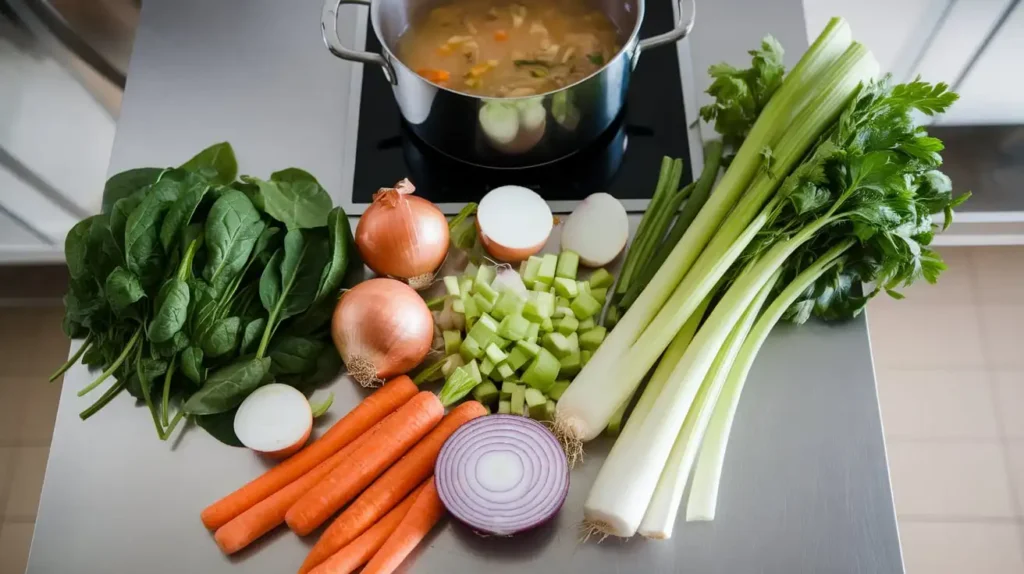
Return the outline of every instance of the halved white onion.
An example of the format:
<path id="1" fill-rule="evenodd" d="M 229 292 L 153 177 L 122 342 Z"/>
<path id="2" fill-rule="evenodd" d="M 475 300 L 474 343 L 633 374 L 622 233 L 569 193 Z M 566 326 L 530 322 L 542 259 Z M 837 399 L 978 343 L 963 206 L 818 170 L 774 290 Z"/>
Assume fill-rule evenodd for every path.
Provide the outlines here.
<path id="1" fill-rule="evenodd" d="M 538 252 L 543 248 L 551 232 L 553 225 L 553 217 L 549 206 L 539 194 L 525 187 L 509 185 L 496 188 L 487 193 L 479 203 L 476 220 L 481 243 L 489 255 L 497 260 L 511 263 L 521 261 Z"/>
<path id="2" fill-rule="evenodd" d="M 606 193 L 601 192 L 592 194 L 582 201 L 567 219 L 562 227 L 561 246 L 563 250 L 570 250 L 579 254 L 581 263 L 589 267 L 600 267 L 606 265 L 622 252 L 628 237 L 628 219 L 625 209 L 619 200 Z"/>
<path id="3" fill-rule="evenodd" d="M 252 392 L 239 406 L 234 419 L 234 429 L 239 441 L 248 448 L 275 458 L 283 458 L 289 456 L 303 447 L 310 436 L 313 420 L 311 407 L 305 396 L 295 388 L 284 384 L 273 383 L 261 387 Z"/>

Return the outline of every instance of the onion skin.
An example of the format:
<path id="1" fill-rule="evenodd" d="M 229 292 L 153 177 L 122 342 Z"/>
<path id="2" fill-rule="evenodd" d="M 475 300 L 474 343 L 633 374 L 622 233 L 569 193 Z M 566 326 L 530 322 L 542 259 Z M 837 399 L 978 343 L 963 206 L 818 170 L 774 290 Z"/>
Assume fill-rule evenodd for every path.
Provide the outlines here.
<path id="1" fill-rule="evenodd" d="M 383 188 L 375 194 L 373 202 L 357 223 L 355 242 L 361 257 L 368 267 L 378 274 L 407 280 L 426 275 L 432 275 L 442 264 L 447 253 L 450 240 L 448 222 L 439 208 L 427 200 L 411 195 L 415 188 L 405 179 L 393 188 Z"/>
<path id="2" fill-rule="evenodd" d="M 483 231 L 477 218 L 476 225 L 479 239 L 486 252 L 494 259 L 500 262 L 511 263 L 518 263 L 541 251 L 547 242 L 547 239 L 533 246 L 525 248 L 510 248 L 497 243 L 486 235 Z"/>
<path id="3" fill-rule="evenodd" d="M 332 319 L 332 338 L 350 374 L 365 386 L 406 373 L 421 363 L 429 351 L 433 336 L 433 318 L 426 304 L 416 291 L 401 281 L 385 278 L 374 278 L 359 284 L 341 295 Z"/>

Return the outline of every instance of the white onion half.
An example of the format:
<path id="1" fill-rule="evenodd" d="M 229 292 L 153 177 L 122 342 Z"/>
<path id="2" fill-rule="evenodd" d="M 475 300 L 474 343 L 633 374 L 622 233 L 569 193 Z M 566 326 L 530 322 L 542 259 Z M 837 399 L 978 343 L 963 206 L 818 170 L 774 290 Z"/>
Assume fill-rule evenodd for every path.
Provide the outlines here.
<path id="1" fill-rule="evenodd" d="M 538 252 L 542 249 L 552 231 L 553 219 L 551 209 L 541 196 L 528 188 L 510 185 L 496 188 L 487 193 L 480 201 L 477 212 L 477 223 L 479 239 L 487 252 L 497 260 L 512 263 L 521 261 Z"/>
<path id="2" fill-rule="evenodd" d="M 569 490 L 569 470 L 565 455 L 554 435 L 539 423 L 525 417 L 510 415 L 492 415 L 473 420 L 459 428 L 446 442 L 439 455 L 435 467 L 435 483 L 441 500 L 452 515 L 480 534 L 508 536 L 539 526 L 555 515 L 563 505 Z"/>
<path id="3" fill-rule="evenodd" d="M 626 211 L 619 200 L 606 193 L 601 192 L 592 194 L 582 201 L 567 219 L 562 229 L 561 246 L 563 250 L 570 250 L 579 254 L 581 263 L 589 267 L 600 267 L 608 264 L 622 252 L 628 238 L 628 220 Z"/>
<path id="4" fill-rule="evenodd" d="M 273 383 L 258 388 L 242 401 L 235 415 L 234 422 L 234 430 L 240 442 L 248 448 L 275 458 L 287 457 L 302 448 L 310 436 L 313 418 L 310 404 L 302 393 L 293 387 L 277 383 Z"/>

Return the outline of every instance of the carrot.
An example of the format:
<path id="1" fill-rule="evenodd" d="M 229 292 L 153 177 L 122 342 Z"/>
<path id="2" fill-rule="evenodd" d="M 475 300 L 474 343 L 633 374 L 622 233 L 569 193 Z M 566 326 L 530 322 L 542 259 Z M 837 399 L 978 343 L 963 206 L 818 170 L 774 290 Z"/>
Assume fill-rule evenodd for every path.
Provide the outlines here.
<path id="1" fill-rule="evenodd" d="M 362 574 L 389 574 L 395 570 L 423 539 L 441 518 L 444 512 L 444 507 L 438 495 L 433 479 L 431 479 L 417 497 L 414 503 L 396 529 L 362 571 Z"/>
<path id="2" fill-rule="evenodd" d="M 313 548 L 300 569 L 300 574 L 308 572 L 354 540 L 432 473 L 438 455 L 445 441 L 460 427 L 467 422 L 486 414 L 486 410 L 479 402 L 469 401 L 455 408 L 422 440 L 355 500 L 327 529 Z"/>
<path id="3" fill-rule="evenodd" d="M 500 42 L 508 40 L 508 35 L 507 31 L 503 30 L 496 30 L 494 33 L 494 40 Z"/>
<path id="4" fill-rule="evenodd" d="M 430 68 L 417 69 L 417 74 L 431 82 L 438 83 L 446 82 L 450 80 L 450 74 L 447 70 Z"/>
<path id="5" fill-rule="evenodd" d="M 422 391 L 397 410 L 377 432 L 357 449 L 322 481 L 297 501 L 286 513 L 286 521 L 291 529 L 299 535 L 307 535 L 354 498 L 435 426 L 443 416 L 444 409 L 437 397 L 428 391 Z"/>
<path id="6" fill-rule="evenodd" d="M 380 429 L 392 414 L 308 472 L 290 484 L 253 506 L 218 529 L 215 534 L 215 540 L 222 551 L 229 555 L 244 548 L 263 535 L 284 522 L 287 510 L 307 492 L 322 480 L 335 468 Z"/>
<path id="7" fill-rule="evenodd" d="M 348 574 L 361 566 L 371 559 L 395 530 L 411 508 L 418 495 L 426 485 L 425 481 L 383 518 L 349 544 L 337 552 L 313 570 L 310 574 Z"/>
<path id="8" fill-rule="evenodd" d="M 215 530 L 253 506 L 294 481 L 352 441 L 386 416 L 397 409 L 415 395 L 418 389 L 409 377 L 403 375 L 392 380 L 365 399 L 361 403 L 335 424 L 320 438 L 296 454 L 239 489 L 204 509 L 201 515 L 202 521 L 208 529 Z"/>

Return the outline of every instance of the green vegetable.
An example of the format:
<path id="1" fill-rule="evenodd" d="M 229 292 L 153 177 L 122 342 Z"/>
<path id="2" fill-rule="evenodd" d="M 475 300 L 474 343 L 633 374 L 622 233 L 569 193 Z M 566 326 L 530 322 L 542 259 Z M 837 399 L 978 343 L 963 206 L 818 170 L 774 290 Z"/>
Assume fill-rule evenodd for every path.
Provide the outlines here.
<path id="1" fill-rule="evenodd" d="M 581 334 L 579 340 L 581 348 L 594 352 L 601 344 L 603 342 L 606 335 L 606 329 L 603 327 L 596 327 Z"/>
<path id="2" fill-rule="evenodd" d="M 530 256 L 525 263 L 525 268 L 522 272 L 521 275 L 525 285 L 529 288 L 533 288 L 537 280 L 542 263 L 542 258 L 535 256 Z"/>
<path id="3" fill-rule="evenodd" d="M 572 381 L 556 381 L 555 383 L 551 384 L 548 390 L 548 396 L 552 399 L 556 401 L 560 399 L 562 395 L 569 386 Z"/>
<path id="4" fill-rule="evenodd" d="M 592 288 L 610 288 L 613 284 L 615 280 L 613 276 L 608 271 L 603 268 L 599 268 L 592 273 L 589 278 L 588 281 Z"/>
<path id="5" fill-rule="evenodd" d="M 565 298 L 571 299 L 576 297 L 579 293 L 576 281 L 574 279 L 557 277 L 554 280 L 554 286 L 558 295 Z"/>
<path id="6" fill-rule="evenodd" d="M 443 405 L 447 407 L 457 402 L 469 394 L 478 383 L 466 369 L 465 367 L 458 367 L 454 371 L 448 378 L 440 392 L 439 397 Z"/>
<path id="7" fill-rule="evenodd" d="M 499 401 L 498 406 L 498 411 L 497 409 L 498 414 L 511 414 L 511 404 L 510 400 L 503 400 L 505 399 Z"/>
<path id="8" fill-rule="evenodd" d="M 496 402 L 499 396 L 498 388 L 492 382 L 483 382 L 474 387 L 472 393 L 475 400 L 485 405 L 492 404 Z"/>
<path id="9" fill-rule="evenodd" d="M 332 405 L 334 400 L 334 392 L 328 394 L 328 397 L 323 401 L 319 403 L 311 403 L 311 408 L 313 419 L 318 418 L 324 415 Z"/>
<path id="10" fill-rule="evenodd" d="M 506 381 L 501 384 L 500 397 L 499 395 L 500 400 L 509 400 L 516 388 L 524 386 L 514 382 Z"/>
<path id="11" fill-rule="evenodd" d="M 446 355 L 457 353 L 462 341 L 461 332 L 458 331 L 447 330 L 442 332 L 444 343 L 444 351 Z"/>
<path id="12" fill-rule="evenodd" d="M 527 335 L 530 328 L 530 322 L 520 315 L 515 314 L 505 316 L 499 325 L 497 334 L 506 339 L 513 341 L 518 341 L 524 339 Z"/>
<path id="13" fill-rule="evenodd" d="M 446 290 L 448 294 L 454 297 L 459 297 L 461 293 L 459 285 L 458 278 L 454 276 L 445 276 L 443 280 Z"/>
<path id="14" fill-rule="evenodd" d="M 583 293 L 571 302 L 571 308 L 576 318 L 582 320 L 590 318 L 598 314 L 601 310 L 603 305 L 600 301 L 596 299 L 590 294 Z"/>
<path id="15" fill-rule="evenodd" d="M 525 405 L 530 417 L 541 421 L 546 412 L 546 407 L 547 399 L 542 392 L 534 388 L 527 388 L 524 392 L 524 397 Z"/>
<path id="16" fill-rule="evenodd" d="M 572 280 L 576 279 L 579 260 L 579 255 L 573 251 L 565 250 L 558 255 L 555 277 L 568 279 Z"/>
<path id="17" fill-rule="evenodd" d="M 514 379 L 515 372 L 511 366 L 507 363 L 503 362 L 496 366 L 496 371 L 503 381 L 506 380 Z"/>
<path id="18" fill-rule="evenodd" d="M 546 254 L 542 256 L 540 267 L 537 274 L 536 282 L 547 286 L 551 285 L 555 277 L 558 259 L 557 255 L 553 254 Z"/>
<path id="19" fill-rule="evenodd" d="M 446 363 L 445 359 L 440 361 L 437 361 L 421 369 L 413 378 L 414 384 L 419 385 L 430 382 L 433 382 L 444 378 L 443 368 Z"/>
<path id="20" fill-rule="evenodd" d="M 247 395 L 261 385 L 270 368 L 270 358 L 247 358 L 221 368 L 210 374 L 204 386 L 190 397 L 183 405 L 184 413 L 191 415 L 207 415 L 221 413 L 237 407 Z"/>
<path id="21" fill-rule="evenodd" d="M 554 327 L 557 332 L 567 336 L 571 333 L 576 332 L 579 327 L 580 322 L 572 315 L 568 315 L 554 321 Z"/>
<path id="22" fill-rule="evenodd" d="M 477 234 L 475 222 L 471 217 L 476 211 L 478 207 L 476 203 L 469 203 L 449 222 L 450 238 L 453 245 L 458 248 L 467 251 L 473 248 L 476 244 Z"/>
<path id="23" fill-rule="evenodd" d="M 536 388 L 542 391 L 546 391 L 555 381 L 559 373 L 560 365 L 558 358 L 547 350 L 542 348 L 538 353 L 537 357 L 531 362 L 522 376 L 522 381 L 531 387 Z"/>
<path id="24" fill-rule="evenodd" d="M 512 414 L 522 415 L 525 414 L 525 409 L 526 405 L 525 400 L 525 388 L 521 386 L 516 386 L 512 391 L 510 399 L 510 410 Z"/>
<path id="25" fill-rule="evenodd" d="M 330 197 L 313 176 L 301 170 L 291 168 L 271 175 L 271 181 L 266 181 L 248 176 L 241 177 L 244 182 L 255 185 L 257 191 L 252 196 L 252 203 L 259 209 L 285 225 L 288 230 L 315 228 L 326 226 L 328 213 L 332 207 Z"/>

